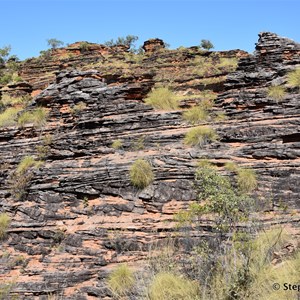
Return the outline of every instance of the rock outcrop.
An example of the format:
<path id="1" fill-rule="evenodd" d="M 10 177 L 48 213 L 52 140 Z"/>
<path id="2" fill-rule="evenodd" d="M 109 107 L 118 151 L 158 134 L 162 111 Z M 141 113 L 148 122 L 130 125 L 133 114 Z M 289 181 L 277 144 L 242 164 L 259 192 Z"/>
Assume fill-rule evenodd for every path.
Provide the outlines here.
<path id="1" fill-rule="evenodd" d="M 293 226 L 299 225 L 300 161 L 300 97 L 299 90 L 289 87 L 286 83 L 286 74 L 300 65 L 300 45 L 270 33 L 261 33 L 254 55 L 246 55 L 243 51 L 223 52 L 224 57 L 241 56 L 237 70 L 229 74 L 225 82 L 226 71 L 199 75 L 191 73 L 191 58 L 211 56 L 211 52 L 200 53 L 197 49 L 155 52 L 144 58 L 142 64 L 127 62 L 110 73 L 102 59 L 102 49 L 92 48 L 101 55 L 94 54 L 81 65 L 81 70 L 75 70 L 68 67 L 54 75 L 58 65 L 37 65 L 26 62 L 22 74 L 32 85 L 36 92 L 52 81 L 50 85 L 35 97 L 28 110 L 41 106 L 48 110 L 49 115 L 47 124 L 41 129 L 26 124 L 23 128 L 12 127 L 0 129 L 1 159 L 0 211 L 8 212 L 12 220 L 6 239 L 0 246 L 0 279 L 6 283 L 9 277 L 14 283 L 12 290 L 21 299 L 46 299 L 51 294 L 62 295 L 63 299 L 104 299 L 112 296 L 104 281 L 110 269 L 117 263 L 126 261 L 136 266 L 147 256 L 149 245 L 159 242 L 176 230 L 174 226 L 173 215 L 196 199 L 193 182 L 198 159 L 207 158 L 225 174 L 224 164 L 230 161 L 255 170 L 259 179 L 259 187 L 256 192 L 256 197 L 262 197 L 260 218 L 267 224 L 287 223 Z M 178 93 L 183 95 L 209 88 L 219 94 L 214 110 L 226 112 L 228 119 L 210 124 L 218 132 L 219 140 L 200 147 L 191 147 L 184 145 L 183 140 L 185 134 L 192 126 L 182 120 L 182 110 L 164 111 L 155 110 L 144 103 L 145 96 L 155 84 L 169 82 Z M 153 183 L 144 189 L 137 189 L 130 183 L 129 170 L 133 162 L 139 158 L 144 158 L 152 165 L 155 178 Z M 29 180 L 24 183 L 15 171 L 18 163 L 26 155 L 44 159 L 43 164 L 31 171 Z M 282 102 L 277 102 L 267 96 L 267 87 L 273 84 L 285 85 L 288 92 Z M 181 103 L 181 109 L 197 103 L 197 97 L 187 97 Z M 26 193 L 16 199 L 14 191 L 20 184 Z M 122 144 L 119 149 L 114 149 L 111 143 L 120 139 Z M 206 83 L 202 78 L 217 78 L 222 81 Z M 209 226 L 203 224 L 203 235 L 209 234 Z M 97 61 L 91 71 L 86 64 Z M 51 76 L 45 75 L 45 69 L 51 70 Z M 129 65 L 133 67 L 128 74 L 125 70 Z M 164 65 L 157 69 L 163 59 Z"/>

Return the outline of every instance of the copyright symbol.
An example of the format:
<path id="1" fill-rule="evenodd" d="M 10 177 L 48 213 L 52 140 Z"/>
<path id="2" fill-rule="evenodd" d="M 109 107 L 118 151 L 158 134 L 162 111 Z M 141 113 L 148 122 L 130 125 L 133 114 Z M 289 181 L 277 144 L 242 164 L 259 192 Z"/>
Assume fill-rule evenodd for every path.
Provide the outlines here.
<path id="1" fill-rule="evenodd" d="M 275 282 L 272 286 L 273 290 L 277 290 L 276 291 L 280 289 L 280 284 L 276 283 Z"/>

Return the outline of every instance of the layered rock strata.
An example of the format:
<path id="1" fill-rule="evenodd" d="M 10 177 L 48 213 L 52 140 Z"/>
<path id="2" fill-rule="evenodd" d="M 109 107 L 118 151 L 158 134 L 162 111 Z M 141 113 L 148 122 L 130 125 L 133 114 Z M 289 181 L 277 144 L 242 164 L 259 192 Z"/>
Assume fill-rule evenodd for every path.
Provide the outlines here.
<path id="1" fill-rule="evenodd" d="M 0 245 L 0 277 L 3 282 L 14 281 L 12 291 L 22 299 L 45 299 L 53 293 L 67 299 L 104 299 L 112 296 L 105 283 L 105 278 L 116 263 L 128 262 L 135 267 L 145 259 L 150 245 L 159 242 L 176 230 L 173 220 L 175 214 L 197 198 L 193 185 L 194 175 L 199 158 L 207 158 L 225 174 L 224 164 L 230 161 L 255 170 L 259 179 L 259 187 L 254 195 L 261 200 L 261 219 L 267 224 L 285 223 L 296 227 L 299 223 L 300 161 L 299 119 L 300 107 L 299 90 L 286 85 L 286 74 L 298 66 L 300 61 L 300 45 L 270 33 L 261 33 L 254 55 L 240 58 L 237 70 L 228 76 L 224 85 L 210 85 L 213 90 L 221 92 L 213 109 L 226 112 L 227 120 L 209 124 L 218 132 L 219 140 L 199 147 L 184 146 L 183 139 L 185 134 L 192 126 L 182 120 L 182 109 L 170 111 L 158 111 L 144 104 L 144 98 L 155 82 L 148 70 L 140 71 L 140 76 L 127 81 L 98 71 L 101 66 L 92 70 L 68 70 L 58 73 L 54 82 L 33 99 L 28 111 L 40 105 L 49 111 L 48 123 L 41 130 L 32 126 L 2 128 L 0 132 L 1 158 L 1 203 L 0 210 L 9 214 L 12 220 L 7 237 Z M 139 158 L 145 158 L 153 167 L 155 179 L 153 183 L 144 189 L 137 189 L 130 183 L 129 170 L 133 162 Z M 23 186 L 26 193 L 17 199 L 14 193 L 15 186 L 24 178 L 17 176 L 16 169 L 23 156 L 32 155 L 38 159 L 42 153 L 44 162 L 30 173 L 29 180 Z M 184 71 L 183 79 L 172 82 L 178 91 L 202 90 L 203 86 Z M 288 92 L 282 102 L 277 102 L 267 96 L 267 87 L 273 84 L 285 85 Z M 156 61 L 161 56 L 173 60 L 172 54 L 158 51 L 144 61 Z M 202 236 L 209 235 L 209 224 L 203 224 Z M 118 149 L 112 148 L 112 143 L 120 139 L 123 145 Z M 181 107 L 191 106 L 192 102 L 183 101 Z"/>

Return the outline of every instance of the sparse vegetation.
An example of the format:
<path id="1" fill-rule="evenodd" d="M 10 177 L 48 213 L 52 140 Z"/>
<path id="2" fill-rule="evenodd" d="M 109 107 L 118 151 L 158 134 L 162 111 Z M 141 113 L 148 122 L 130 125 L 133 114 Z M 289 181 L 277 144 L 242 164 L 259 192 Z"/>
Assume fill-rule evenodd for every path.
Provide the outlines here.
<path id="1" fill-rule="evenodd" d="M 77 114 L 82 111 L 85 110 L 87 106 L 86 103 L 85 103 L 81 101 L 79 102 L 75 105 L 73 107 L 71 110 L 72 115 L 73 114 Z"/>
<path id="2" fill-rule="evenodd" d="M 52 144 L 53 142 L 53 136 L 51 134 L 47 134 L 42 137 L 42 141 L 45 146 L 48 146 Z"/>
<path id="3" fill-rule="evenodd" d="M 177 96 L 168 88 L 166 87 L 162 87 L 160 88 L 156 88 L 154 89 L 150 92 L 145 100 L 145 103 L 152 106 L 156 109 L 169 110 L 173 110 L 178 109 L 179 103 Z"/>
<path id="4" fill-rule="evenodd" d="M 184 120 L 193 125 L 194 125 L 207 120 L 209 116 L 207 110 L 206 110 L 199 106 L 195 106 L 185 111 L 182 116 Z"/>
<path id="5" fill-rule="evenodd" d="M 218 139 L 218 135 L 216 133 L 214 129 L 208 126 L 199 126 L 194 128 L 193 128 L 188 131 L 185 136 L 184 141 L 185 144 L 191 146 L 201 146 L 209 142 L 215 141 Z"/>
<path id="6" fill-rule="evenodd" d="M 117 139 L 116 141 L 115 139 L 111 145 L 112 148 L 117 150 L 118 149 L 122 148 L 123 144 L 122 145 L 122 140 L 121 139 Z"/>
<path id="7" fill-rule="evenodd" d="M 200 47 L 206 50 L 209 50 L 214 48 L 214 46 L 211 41 L 210 41 L 206 39 L 202 39 L 200 45 Z"/>
<path id="8" fill-rule="evenodd" d="M 224 166 L 227 171 L 233 172 L 237 172 L 239 169 L 238 165 L 236 163 L 232 162 L 226 162 L 225 166 Z"/>
<path id="9" fill-rule="evenodd" d="M 19 175 L 21 175 L 25 173 L 28 169 L 33 168 L 37 168 L 41 166 L 42 162 L 40 161 L 36 161 L 33 156 L 25 156 L 20 162 L 17 167 L 16 172 Z"/>
<path id="10" fill-rule="evenodd" d="M 285 93 L 285 88 L 282 86 L 270 86 L 268 89 L 268 97 L 269 97 L 277 101 L 282 101 L 284 99 L 286 92 Z"/>
<path id="11" fill-rule="evenodd" d="M 130 169 L 130 178 L 131 182 L 135 187 L 140 188 L 144 188 L 146 187 L 153 182 L 154 178 L 154 176 L 153 171 L 151 166 L 148 162 L 143 159 L 137 159 L 133 164 Z"/>
<path id="12" fill-rule="evenodd" d="M 132 149 L 136 151 L 143 150 L 145 147 L 145 136 L 141 135 L 143 136 L 141 136 L 134 141 L 131 147 Z"/>
<path id="13" fill-rule="evenodd" d="M 221 56 L 220 61 L 217 65 L 217 66 L 219 69 L 223 69 L 228 72 L 230 72 L 234 71 L 237 67 L 238 62 L 237 58 L 226 58 L 222 57 Z"/>
<path id="14" fill-rule="evenodd" d="M 83 53 L 84 53 L 89 50 L 89 43 L 85 42 L 81 42 L 79 46 L 80 52 Z"/>
<path id="15" fill-rule="evenodd" d="M 109 275 L 108 280 L 108 285 L 113 293 L 117 296 L 124 296 L 129 293 L 133 286 L 134 286 L 135 280 L 134 274 L 130 268 L 125 264 L 123 264 L 119 266 Z"/>
<path id="16" fill-rule="evenodd" d="M 155 275 L 149 287 L 149 298 L 152 300 L 194 300 L 201 299 L 198 297 L 199 293 L 199 288 L 197 283 L 185 278 L 181 276 L 166 272 L 162 272 Z"/>
<path id="17" fill-rule="evenodd" d="M 7 230 L 9 226 L 11 220 L 9 216 L 5 213 L 1 213 L 0 216 L 0 240 L 4 239 L 6 235 Z"/>
<path id="18" fill-rule="evenodd" d="M 59 47 L 64 45 L 64 42 L 56 39 L 54 38 L 49 39 L 47 40 L 48 46 L 49 46 L 53 49 L 55 49 Z"/>
<path id="19" fill-rule="evenodd" d="M 10 296 L 10 294 L 15 284 L 16 283 L 10 282 L 1 282 L 0 285 L 0 300 L 16 300 L 19 298 L 14 298 L 14 296 Z"/>
<path id="20" fill-rule="evenodd" d="M 240 192 L 245 193 L 249 193 L 253 191 L 257 186 L 257 181 L 255 172 L 251 169 L 247 169 L 239 168 L 237 171 L 237 182 Z"/>
<path id="21" fill-rule="evenodd" d="M 0 64 L 2 63 L 3 65 L 6 61 L 7 63 L 7 60 L 11 50 L 11 46 L 9 45 L 5 46 L 4 45 L 1 49 L 0 47 Z"/>
<path id="22" fill-rule="evenodd" d="M 300 68 L 298 68 L 293 71 L 289 72 L 287 76 L 287 80 L 288 84 L 292 86 L 292 87 L 296 87 L 300 88 Z"/>
<path id="23" fill-rule="evenodd" d="M 39 128 L 43 127 L 46 123 L 47 118 L 48 114 L 47 110 L 44 108 L 38 107 L 40 108 L 38 108 L 34 110 L 25 112 L 19 116 L 18 121 L 18 125 L 22 127 L 23 126 L 26 124 L 28 124 L 32 123 L 35 127 Z"/>
<path id="24" fill-rule="evenodd" d="M 16 120 L 18 112 L 22 109 L 20 108 L 12 107 L 8 107 L 4 112 L 0 114 L 0 127 L 4 127 L 11 126 L 16 124 Z"/>
<path id="25" fill-rule="evenodd" d="M 125 36 L 127 37 L 118 37 L 116 41 L 115 41 L 112 39 L 108 41 L 107 41 L 103 44 L 110 47 L 119 46 L 117 45 L 122 45 L 128 47 L 128 49 L 132 52 L 136 52 L 135 43 L 138 39 L 138 36 L 130 35 Z"/>

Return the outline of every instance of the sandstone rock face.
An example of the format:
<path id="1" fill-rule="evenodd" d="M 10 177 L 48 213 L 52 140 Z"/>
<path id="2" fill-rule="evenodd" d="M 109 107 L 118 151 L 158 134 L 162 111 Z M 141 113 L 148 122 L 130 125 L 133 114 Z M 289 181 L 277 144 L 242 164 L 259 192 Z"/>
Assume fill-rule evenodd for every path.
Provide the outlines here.
<path id="1" fill-rule="evenodd" d="M 0 129 L 1 157 L 1 169 L 0 210 L 8 213 L 12 220 L 6 239 L 0 243 L 0 281 L 15 281 L 12 290 L 21 299 L 44 299 L 53 294 L 58 295 L 65 299 L 107 299 L 112 296 L 104 281 L 108 273 L 116 263 L 128 262 L 135 267 L 146 258 L 149 245 L 165 238 L 175 231 L 173 215 L 198 197 L 192 186 L 198 159 L 207 158 L 225 174 L 224 164 L 230 160 L 242 166 L 252 168 L 258 173 L 259 185 L 256 196 L 265 195 L 261 203 L 262 217 L 266 224 L 287 223 L 294 225 L 299 224 L 300 142 L 299 128 L 300 100 L 299 90 L 286 85 L 286 74 L 300 64 L 300 48 L 298 44 L 270 33 L 261 33 L 254 56 L 238 51 L 223 55 L 241 57 L 236 71 L 228 75 L 226 80 L 208 84 L 209 89 L 220 93 L 213 110 L 224 111 L 229 119 L 211 124 L 218 133 L 220 140 L 200 147 L 189 147 L 183 144 L 183 136 L 192 127 L 182 120 L 182 110 L 158 111 L 143 103 L 145 96 L 157 81 L 162 82 L 171 74 L 182 74 L 174 77 L 172 83 L 175 90 L 183 94 L 195 90 L 203 90 L 202 75 L 189 74 L 189 58 L 199 55 L 196 49 L 179 54 L 174 52 L 157 54 L 144 58 L 142 66 L 155 65 L 159 57 L 164 59 L 165 65 L 159 70 L 144 69 L 134 64 L 135 75 L 117 70 L 111 75 L 100 63 L 92 71 L 86 67 L 76 70 L 67 68 L 59 72 L 51 84 L 36 96 L 28 109 L 33 109 L 38 106 L 45 107 L 49 113 L 47 125 L 40 130 L 29 124 L 22 128 L 13 127 Z M 144 158 L 152 165 L 155 180 L 145 189 L 137 189 L 130 182 L 129 171 L 132 163 L 139 158 Z M 18 162 L 27 154 L 38 158 L 42 153 L 44 160 L 43 165 L 31 170 L 29 178 L 23 185 L 25 192 L 21 197 L 15 197 L 14 191 L 23 178 L 15 173 Z M 267 96 L 267 88 L 273 84 L 285 84 L 288 92 L 282 102 L 277 102 Z M 46 82 L 29 76 L 33 69 L 24 70 L 36 90 Z M 192 98 L 181 102 L 181 107 L 190 107 L 196 100 Z M 115 150 L 111 144 L 120 139 L 122 146 Z M 203 224 L 203 235 L 207 234 L 208 226 Z M 226 76 L 227 72 L 219 73 L 217 77 Z M 280 209 L 283 203 L 287 208 Z M 56 70 L 54 63 L 51 70 Z"/>
<path id="2" fill-rule="evenodd" d="M 142 49 L 143 48 L 147 54 L 148 51 L 149 52 L 154 52 L 159 50 L 165 48 L 165 43 L 160 39 L 151 39 L 149 40 L 144 42 Z"/>

